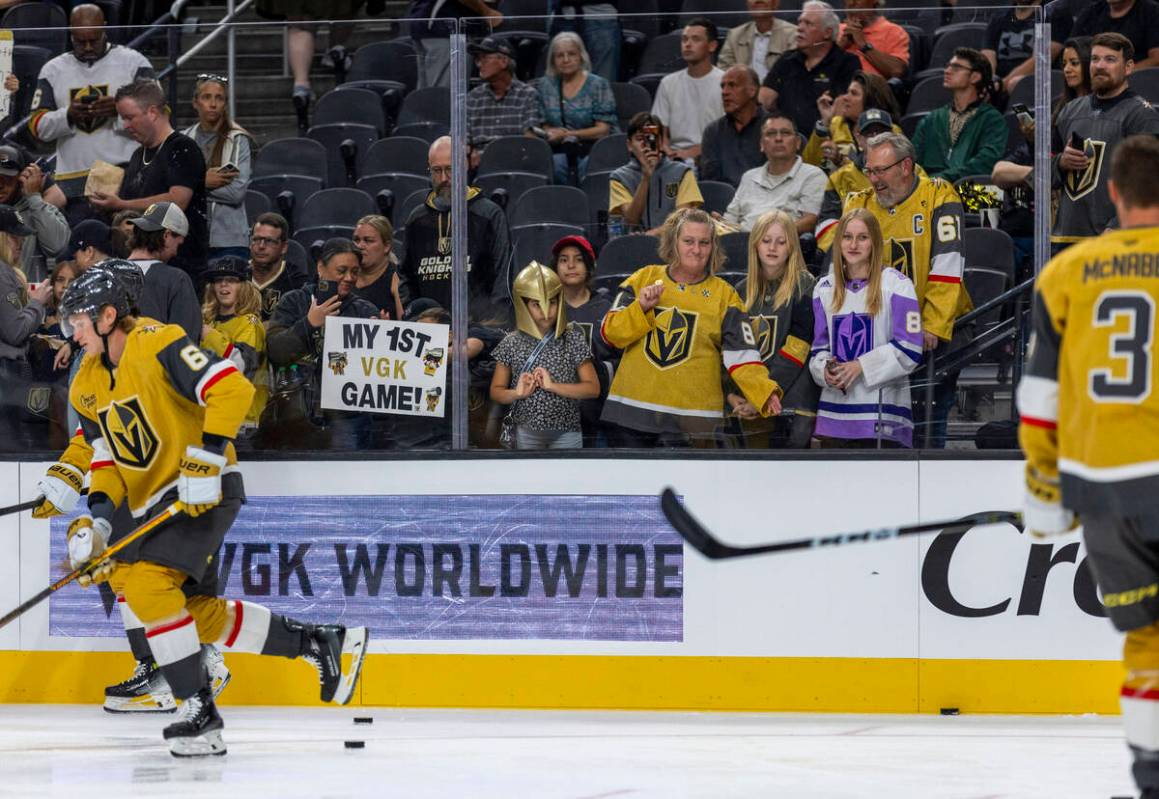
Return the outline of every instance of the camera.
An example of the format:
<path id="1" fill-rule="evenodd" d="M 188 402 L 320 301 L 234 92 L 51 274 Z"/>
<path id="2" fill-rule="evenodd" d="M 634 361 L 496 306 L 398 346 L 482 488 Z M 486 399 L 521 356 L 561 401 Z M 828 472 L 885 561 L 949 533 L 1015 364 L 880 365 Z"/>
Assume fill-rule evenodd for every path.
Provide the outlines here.
<path id="1" fill-rule="evenodd" d="M 641 131 L 644 135 L 646 147 L 653 152 L 659 151 L 659 144 L 660 130 L 658 126 L 654 124 L 642 126 Z"/>

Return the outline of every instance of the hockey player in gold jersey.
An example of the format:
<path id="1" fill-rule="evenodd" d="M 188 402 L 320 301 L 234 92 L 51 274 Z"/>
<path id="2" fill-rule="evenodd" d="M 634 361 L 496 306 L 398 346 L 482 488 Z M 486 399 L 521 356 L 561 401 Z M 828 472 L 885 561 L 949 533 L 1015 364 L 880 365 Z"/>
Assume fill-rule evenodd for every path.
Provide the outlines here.
<path id="1" fill-rule="evenodd" d="M 1123 661 L 1128 672 L 1120 694 L 1126 737 L 1134 756 L 1133 773 L 1144 799 L 1159 799 L 1159 502 L 1159 396 L 1155 346 L 1159 280 L 1159 140 L 1147 134 L 1126 138 L 1114 152 L 1108 189 L 1121 227 L 1074 245 L 1046 264 L 1035 285 L 1033 335 L 1028 365 L 1016 395 L 1021 416 L 1020 441 L 1027 459 L 1025 525 L 1032 534 L 1047 535 L 1069 532 L 1081 521 L 1090 563 L 1109 618 L 1126 636 Z"/>
<path id="2" fill-rule="evenodd" d="M 145 628 L 149 646 L 176 699 L 182 701 L 176 721 L 163 731 L 174 756 L 224 754 L 222 727 L 199 656 L 200 642 L 215 643 L 225 650 L 304 658 L 319 670 L 323 701 L 348 702 L 353 692 L 368 639 L 365 628 L 303 624 L 272 613 L 260 605 L 205 596 L 187 597 L 181 589 L 187 580 L 200 581 L 246 497 L 232 442 L 252 402 L 254 390 L 232 363 L 196 347 L 178 326 L 149 324 L 131 315 L 127 290 L 117 276 L 98 271 L 77 278 L 60 301 L 63 330 L 86 351 L 70 390 L 70 402 L 79 414 L 84 437 L 93 450 L 89 507 L 92 515 L 79 517 L 69 528 L 68 549 L 71 566 L 80 567 L 105 548 L 110 535 L 112 510 L 124 501 L 138 522 L 151 517 L 176 500 L 184 512 L 142 540 L 133 560 L 112 560 L 90 574 L 93 581 L 107 579 Z M 343 666 L 342 654 L 350 655 L 349 666 Z"/>

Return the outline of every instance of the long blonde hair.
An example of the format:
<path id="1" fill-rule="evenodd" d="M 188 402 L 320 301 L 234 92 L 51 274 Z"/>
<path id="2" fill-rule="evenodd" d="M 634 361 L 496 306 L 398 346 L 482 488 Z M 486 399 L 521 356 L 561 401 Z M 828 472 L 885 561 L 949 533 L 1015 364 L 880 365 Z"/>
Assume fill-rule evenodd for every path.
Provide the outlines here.
<path id="1" fill-rule="evenodd" d="M 251 315 L 260 316 L 262 301 L 260 290 L 251 280 L 239 281 L 237 292 L 237 299 L 234 310 L 234 316 L 240 316 Z M 221 308 L 214 291 L 214 282 L 210 281 L 205 287 L 203 296 L 202 315 L 204 323 L 212 325 L 217 319 Z"/>
<path id="2" fill-rule="evenodd" d="M 758 249 L 762 239 L 773 225 L 779 225 L 786 236 L 789 250 L 773 303 L 774 310 L 784 306 L 792 301 L 802 278 L 807 273 L 794 220 L 788 213 L 782 210 L 773 210 L 760 215 L 749 236 L 745 307 L 751 312 L 761 301 L 767 290 L 769 282 L 766 278 L 758 254 Z"/>
<path id="3" fill-rule="evenodd" d="M 714 275 L 722 269 L 727 259 L 720 242 L 714 220 L 708 213 L 698 208 L 683 208 L 675 211 L 667 217 L 660 231 L 658 252 L 661 258 L 669 267 L 676 267 L 679 262 L 677 242 L 682 227 L 688 223 L 706 224 L 711 232 L 712 247 L 707 266 L 707 275 Z"/>
<path id="4" fill-rule="evenodd" d="M 831 308 L 834 312 L 839 311 L 844 303 L 847 279 L 844 272 L 845 266 L 841 246 L 844 233 L 849 223 L 854 220 L 860 220 L 866 225 L 871 241 L 871 248 L 869 259 L 868 293 L 866 299 L 866 311 L 874 317 L 882 307 L 882 281 L 884 246 L 882 233 L 878 221 L 871 212 L 863 208 L 855 208 L 843 215 L 835 228 L 832 262 L 832 273 L 834 277 L 834 288 Z"/>

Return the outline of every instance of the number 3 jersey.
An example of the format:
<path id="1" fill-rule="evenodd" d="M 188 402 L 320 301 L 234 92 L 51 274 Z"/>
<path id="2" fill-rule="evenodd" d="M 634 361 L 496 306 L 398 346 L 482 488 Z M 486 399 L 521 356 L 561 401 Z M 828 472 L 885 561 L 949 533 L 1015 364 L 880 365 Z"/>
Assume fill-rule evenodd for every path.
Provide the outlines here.
<path id="1" fill-rule="evenodd" d="M 111 387 L 110 374 L 99 356 L 86 354 L 70 389 L 70 401 L 80 416 L 82 434 L 93 449 L 90 492 L 104 492 L 116 506 L 124 500 L 135 517 L 140 517 L 177 483 L 179 459 L 189 444 L 201 446 L 204 433 L 234 439 L 251 403 L 255 390 L 231 362 L 197 348 L 178 325 L 160 325 L 139 321 L 129 333 Z M 227 472 L 237 471 L 235 448 L 230 444 L 226 447 Z"/>
<path id="2" fill-rule="evenodd" d="M 1156 390 L 1155 342 L 1159 293 L 1159 226 L 1110 231 L 1070 247 L 1046 264 L 1035 285 L 1033 335 L 1028 365 L 1018 389 L 1017 400 L 1021 417 L 1020 440 L 1030 466 L 1048 479 L 1060 475 L 1063 505 L 1079 513 L 1094 511 L 1126 515 L 1154 508 L 1159 488 L 1159 394 Z"/>

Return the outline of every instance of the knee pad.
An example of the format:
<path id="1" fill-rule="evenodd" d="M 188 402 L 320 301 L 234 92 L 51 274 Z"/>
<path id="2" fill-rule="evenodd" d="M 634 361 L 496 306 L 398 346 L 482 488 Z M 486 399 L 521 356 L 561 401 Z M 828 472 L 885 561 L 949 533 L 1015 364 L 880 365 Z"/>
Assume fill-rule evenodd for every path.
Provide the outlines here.
<path id="1" fill-rule="evenodd" d="M 130 566 L 121 593 L 135 616 L 147 627 L 159 621 L 173 618 L 181 614 L 186 604 L 186 599 L 180 588 L 187 577 L 181 571 L 150 562 L 137 562 Z"/>

